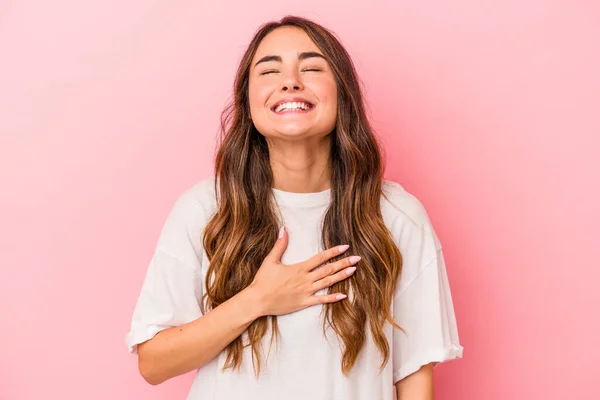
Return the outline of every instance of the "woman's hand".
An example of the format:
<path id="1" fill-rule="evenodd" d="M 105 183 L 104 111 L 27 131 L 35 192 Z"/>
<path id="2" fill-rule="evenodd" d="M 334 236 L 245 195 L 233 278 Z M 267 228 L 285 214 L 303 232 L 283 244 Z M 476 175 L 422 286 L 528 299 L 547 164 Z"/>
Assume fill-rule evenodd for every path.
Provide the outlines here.
<path id="1" fill-rule="evenodd" d="M 346 245 L 334 247 L 319 253 L 307 260 L 296 264 L 288 265 L 282 264 L 280 260 L 288 244 L 288 236 L 283 226 L 279 237 L 271 251 L 265 259 L 248 289 L 253 290 L 258 297 L 262 315 L 282 315 L 303 309 L 312 305 L 336 302 L 344 299 L 346 295 L 338 293 L 323 295 L 315 295 L 315 293 L 351 276 L 356 269 L 355 264 L 361 259 L 357 256 L 347 257 L 336 262 L 328 264 L 319 269 L 315 269 L 330 259 L 343 253 L 350 247 Z"/>

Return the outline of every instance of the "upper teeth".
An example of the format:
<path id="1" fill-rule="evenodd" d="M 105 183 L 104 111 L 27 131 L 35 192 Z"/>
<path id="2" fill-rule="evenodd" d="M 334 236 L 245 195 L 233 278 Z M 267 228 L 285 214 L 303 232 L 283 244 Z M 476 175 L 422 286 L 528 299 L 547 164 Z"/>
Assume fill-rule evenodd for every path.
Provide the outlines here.
<path id="1" fill-rule="evenodd" d="M 309 104 L 301 102 L 286 102 L 288 103 L 283 103 L 277 106 L 275 110 L 275 112 L 279 112 L 285 109 L 301 109 L 306 110 L 310 107 Z"/>

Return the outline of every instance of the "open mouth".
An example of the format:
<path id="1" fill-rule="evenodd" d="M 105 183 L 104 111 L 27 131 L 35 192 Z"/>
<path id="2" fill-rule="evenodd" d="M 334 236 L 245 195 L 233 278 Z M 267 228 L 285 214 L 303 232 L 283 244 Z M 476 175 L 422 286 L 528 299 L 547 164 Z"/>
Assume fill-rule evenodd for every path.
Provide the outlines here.
<path id="1" fill-rule="evenodd" d="M 308 102 L 302 101 L 296 101 L 292 102 L 285 102 L 277 104 L 270 109 L 277 114 L 281 114 L 291 112 L 305 112 L 309 111 L 314 108 L 314 105 Z"/>

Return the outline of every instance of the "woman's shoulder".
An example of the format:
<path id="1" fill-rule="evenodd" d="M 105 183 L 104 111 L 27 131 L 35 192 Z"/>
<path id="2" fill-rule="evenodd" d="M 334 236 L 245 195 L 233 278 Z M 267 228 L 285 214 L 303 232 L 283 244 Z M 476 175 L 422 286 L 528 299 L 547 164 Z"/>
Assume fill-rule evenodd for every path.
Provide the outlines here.
<path id="1" fill-rule="evenodd" d="M 442 246 L 430 219 L 428 212 L 423 203 L 417 196 L 410 192 L 399 183 L 389 180 L 385 180 L 382 185 L 383 190 L 381 205 L 381 209 L 384 222 L 390 231 L 403 256 L 404 270 L 404 282 L 410 282 L 414 277 L 418 276 L 423 269 L 439 256 Z"/>
<path id="2" fill-rule="evenodd" d="M 191 184 L 181 192 L 177 201 L 178 202 L 192 206 L 200 206 L 205 209 L 213 208 L 216 204 L 215 179 L 214 174 L 201 179 Z"/>
<path id="3" fill-rule="evenodd" d="M 216 204 L 214 186 L 214 177 L 210 176 L 201 180 L 197 181 L 190 185 L 177 195 L 164 224 L 159 241 L 159 246 L 168 249 L 178 248 L 187 242 L 191 238 L 198 237 L 216 210 Z"/>
<path id="4" fill-rule="evenodd" d="M 172 216 L 194 221 L 197 223 L 205 223 L 216 211 L 217 207 L 215 187 L 215 180 L 214 176 L 208 176 L 192 183 L 185 187 L 176 197 L 171 212 Z"/>
<path id="5" fill-rule="evenodd" d="M 402 185 L 394 180 L 382 180 L 382 189 L 381 208 L 383 217 L 391 222 L 399 219 L 408 224 L 413 225 L 416 229 L 428 230 L 432 228 L 427 210 L 421 200 L 415 195 L 409 191 Z"/>

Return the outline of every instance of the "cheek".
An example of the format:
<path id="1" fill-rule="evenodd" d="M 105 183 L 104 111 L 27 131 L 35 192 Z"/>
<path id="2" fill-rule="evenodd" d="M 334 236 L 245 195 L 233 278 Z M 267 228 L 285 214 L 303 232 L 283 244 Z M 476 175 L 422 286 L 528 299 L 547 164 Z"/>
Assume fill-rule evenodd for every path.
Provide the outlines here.
<path id="1" fill-rule="evenodd" d="M 337 114 L 338 110 L 337 103 L 337 95 L 338 97 L 337 89 L 337 85 L 335 81 L 331 81 L 327 87 L 326 92 L 328 102 L 327 113 L 327 119 L 329 122 L 329 124 L 335 125 L 337 121 Z"/>
<path id="2" fill-rule="evenodd" d="M 320 95 L 323 100 L 326 100 L 328 111 L 337 114 L 337 86 L 335 81 L 326 81 L 321 86 L 321 91 Z"/>
<path id="3" fill-rule="evenodd" d="M 249 104 L 251 109 L 255 108 L 258 103 L 259 93 L 255 85 L 249 84 L 248 91 L 248 96 Z"/>
<path id="4" fill-rule="evenodd" d="M 322 101 L 326 101 L 330 105 L 335 107 L 337 103 L 337 86 L 335 81 L 331 79 L 327 79 L 319 82 L 315 85 L 315 92 L 318 92 L 318 96 Z"/>
<path id="5" fill-rule="evenodd" d="M 263 107 L 268 99 L 268 88 L 251 80 L 249 83 L 248 90 L 249 102 L 251 110 L 254 109 L 258 109 Z"/>

